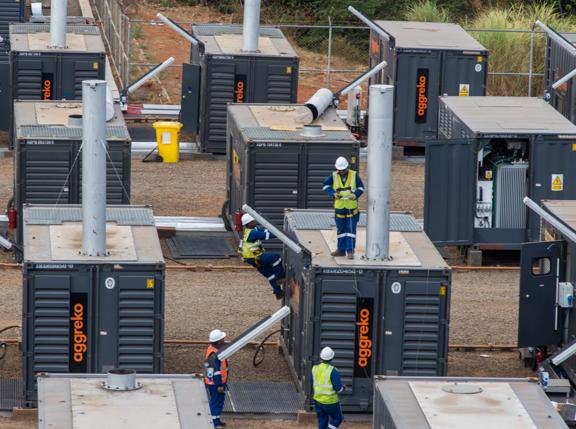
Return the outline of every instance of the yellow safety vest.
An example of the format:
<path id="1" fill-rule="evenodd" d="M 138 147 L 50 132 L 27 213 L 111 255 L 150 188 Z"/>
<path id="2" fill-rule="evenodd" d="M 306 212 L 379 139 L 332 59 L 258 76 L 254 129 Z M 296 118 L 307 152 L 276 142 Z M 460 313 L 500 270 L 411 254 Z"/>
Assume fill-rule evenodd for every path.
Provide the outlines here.
<path id="1" fill-rule="evenodd" d="M 358 208 L 358 203 L 356 199 L 345 199 L 356 191 L 356 177 L 357 173 L 353 170 L 349 170 L 348 176 L 345 183 L 342 182 L 342 178 L 338 172 L 333 172 L 333 182 L 332 186 L 334 191 L 339 193 L 341 199 L 334 199 L 334 205 L 335 209 L 343 209 L 354 210 Z"/>
<path id="2" fill-rule="evenodd" d="M 312 369 L 313 383 L 314 394 L 313 399 L 319 403 L 326 405 L 338 403 L 339 400 L 338 395 L 335 391 L 331 382 L 330 377 L 334 367 L 323 362 L 314 366 Z"/>
<path id="3" fill-rule="evenodd" d="M 258 240 L 253 243 L 248 241 L 249 234 L 254 229 L 246 228 L 244 230 L 243 239 L 241 244 L 241 248 L 242 258 L 247 259 L 254 259 L 263 254 L 262 241 Z"/>

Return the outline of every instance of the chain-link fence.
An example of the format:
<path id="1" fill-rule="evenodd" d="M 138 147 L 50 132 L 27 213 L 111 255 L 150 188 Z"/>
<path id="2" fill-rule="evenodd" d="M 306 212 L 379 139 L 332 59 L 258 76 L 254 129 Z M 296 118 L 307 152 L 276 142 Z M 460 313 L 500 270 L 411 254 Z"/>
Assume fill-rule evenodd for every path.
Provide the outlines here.
<path id="1" fill-rule="evenodd" d="M 140 101 L 179 104 L 182 63 L 189 61 L 190 51 L 189 44 L 159 21 L 152 20 L 132 19 L 122 13 L 121 4 L 116 0 L 95 0 L 96 7 L 111 54 L 113 63 L 123 84 L 145 72 L 171 55 L 176 56 L 176 63 L 157 78 L 150 91 L 139 97 Z M 304 101 L 319 87 L 338 89 L 366 70 L 368 65 L 368 51 L 369 29 L 362 26 L 333 25 L 329 17 L 326 24 L 319 25 L 281 24 L 271 25 L 282 30 L 300 57 L 299 92 L 299 101 Z M 533 30 L 467 30 L 490 50 L 488 95 L 534 95 L 543 93 L 543 73 L 545 54 L 545 35 Z M 515 62 L 504 50 L 498 49 L 498 44 L 514 47 Z M 182 28 L 190 28 L 192 22 L 179 21 Z"/>

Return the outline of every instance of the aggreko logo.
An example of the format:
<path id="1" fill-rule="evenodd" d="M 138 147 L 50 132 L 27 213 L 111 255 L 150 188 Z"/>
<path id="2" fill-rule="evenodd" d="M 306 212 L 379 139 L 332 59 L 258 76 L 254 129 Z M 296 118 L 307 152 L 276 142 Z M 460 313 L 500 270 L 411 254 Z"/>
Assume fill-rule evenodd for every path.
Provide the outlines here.
<path id="1" fill-rule="evenodd" d="M 427 90 L 427 78 L 424 74 L 418 77 L 417 90 L 417 101 L 418 99 L 417 108 L 417 115 L 421 117 L 425 116 L 428 106 L 428 99 L 426 94 Z"/>
<path id="2" fill-rule="evenodd" d="M 237 104 L 238 103 L 244 103 L 245 95 L 245 83 L 241 80 L 236 83 L 235 94 Z"/>
<path id="3" fill-rule="evenodd" d="M 358 327 L 358 360 L 357 362 L 360 367 L 365 368 L 367 367 L 370 361 L 372 354 L 372 341 L 370 338 L 370 319 L 371 315 L 369 310 L 366 308 L 362 308 L 359 313 L 359 321 L 356 323 Z"/>
<path id="4" fill-rule="evenodd" d="M 50 80 L 46 78 L 43 82 L 42 87 L 42 94 L 43 100 L 51 100 L 52 98 L 52 84 Z"/>
<path id="5" fill-rule="evenodd" d="M 85 314 L 84 304 L 78 303 L 73 306 L 73 315 L 69 318 L 72 323 L 73 331 L 72 342 L 73 340 L 73 362 L 80 363 L 84 362 L 87 349 L 86 342 L 87 344 L 87 337 L 85 333 L 84 313 Z"/>

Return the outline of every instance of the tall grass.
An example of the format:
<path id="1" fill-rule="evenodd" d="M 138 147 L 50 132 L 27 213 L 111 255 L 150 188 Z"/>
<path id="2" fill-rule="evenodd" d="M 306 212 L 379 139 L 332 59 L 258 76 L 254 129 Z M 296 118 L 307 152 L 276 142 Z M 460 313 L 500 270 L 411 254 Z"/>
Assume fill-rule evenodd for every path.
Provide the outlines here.
<path id="1" fill-rule="evenodd" d="M 404 15 L 404 18 L 409 21 L 434 22 L 451 22 L 451 17 L 448 10 L 439 6 L 435 0 L 423 0 L 409 6 Z"/>
<path id="2" fill-rule="evenodd" d="M 555 6 L 550 3 L 528 5 L 520 4 L 507 8 L 494 8 L 481 11 L 473 18 L 464 22 L 464 26 L 469 29 L 486 30 L 498 29 L 507 30 L 530 30 L 537 19 L 541 21 L 558 31 L 576 31 L 576 18 L 572 16 L 564 17 L 557 13 Z M 529 69 L 530 33 L 482 32 L 471 31 L 472 35 L 490 51 L 489 70 L 493 72 L 518 72 L 527 73 Z M 518 96 L 527 95 L 528 77 L 508 76 L 491 76 L 488 88 L 490 95 L 501 95 Z M 533 72 L 542 73 L 544 69 L 546 35 L 537 33 L 534 37 L 534 43 Z M 543 90 L 542 77 L 533 78 L 532 95 L 541 95 Z"/>

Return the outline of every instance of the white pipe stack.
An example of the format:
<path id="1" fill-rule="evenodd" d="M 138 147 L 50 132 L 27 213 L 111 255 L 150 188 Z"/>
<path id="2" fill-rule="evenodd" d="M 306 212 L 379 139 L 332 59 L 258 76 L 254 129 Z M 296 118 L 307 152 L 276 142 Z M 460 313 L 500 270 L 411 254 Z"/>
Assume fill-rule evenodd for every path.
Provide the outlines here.
<path id="1" fill-rule="evenodd" d="M 51 41 L 51 47 L 62 49 L 66 47 L 66 35 L 67 13 L 67 0 L 51 0 L 51 7 L 50 29 Z"/>
<path id="2" fill-rule="evenodd" d="M 82 212 L 83 218 L 82 249 L 84 256 L 106 256 L 106 109 L 106 101 L 107 83 L 103 80 L 91 80 L 82 82 L 83 119 L 82 176 Z"/>
<path id="3" fill-rule="evenodd" d="M 368 197 L 366 243 L 366 258 L 372 260 L 389 260 L 390 211 L 393 121 L 393 109 L 394 87 L 390 85 L 371 85 L 369 91 L 368 163 Z"/>
<path id="4" fill-rule="evenodd" d="M 258 51 L 259 34 L 260 26 L 260 8 L 261 0 L 244 0 L 243 32 L 243 46 L 242 50 L 245 52 L 254 52 Z"/>

